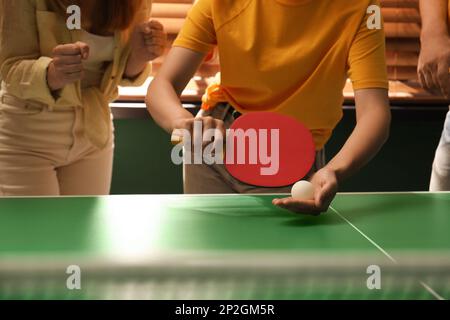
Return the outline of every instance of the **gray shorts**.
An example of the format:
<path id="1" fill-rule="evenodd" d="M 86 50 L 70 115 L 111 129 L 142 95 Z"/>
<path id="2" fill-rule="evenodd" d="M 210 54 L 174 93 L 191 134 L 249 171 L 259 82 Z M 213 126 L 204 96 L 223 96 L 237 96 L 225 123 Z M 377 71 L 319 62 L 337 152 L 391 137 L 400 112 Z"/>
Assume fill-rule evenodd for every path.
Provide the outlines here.
<path id="1" fill-rule="evenodd" d="M 292 186 L 277 188 L 268 188 L 255 186 L 246 184 L 236 179 L 228 173 L 224 165 L 215 164 L 211 165 L 201 164 L 185 164 L 183 177 L 184 183 L 184 192 L 187 194 L 231 194 L 235 193 L 242 194 L 261 194 L 290 193 Z M 201 110 L 196 117 L 205 117 L 210 116 L 216 119 L 223 120 L 227 129 L 236 120 L 230 111 L 230 105 L 222 104 L 209 111 Z M 306 178 L 310 177 L 317 171 L 325 166 L 326 162 L 324 149 L 316 153 L 316 159 L 312 169 Z"/>

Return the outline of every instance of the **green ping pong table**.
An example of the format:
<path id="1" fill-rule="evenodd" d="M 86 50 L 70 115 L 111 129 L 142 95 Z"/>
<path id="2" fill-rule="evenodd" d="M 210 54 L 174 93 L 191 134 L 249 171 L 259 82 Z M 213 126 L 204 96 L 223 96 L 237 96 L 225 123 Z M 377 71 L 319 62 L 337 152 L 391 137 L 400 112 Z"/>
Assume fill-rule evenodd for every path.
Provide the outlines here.
<path id="1" fill-rule="evenodd" d="M 0 198 L 0 299 L 280 299 L 450 299 L 450 193 L 375 193 L 371 194 L 339 194 L 326 214 L 319 217 L 298 216 L 272 206 L 273 195 L 229 195 L 191 196 L 175 195 L 39 198 Z M 81 290 L 71 290 L 70 281 L 81 285 Z"/>

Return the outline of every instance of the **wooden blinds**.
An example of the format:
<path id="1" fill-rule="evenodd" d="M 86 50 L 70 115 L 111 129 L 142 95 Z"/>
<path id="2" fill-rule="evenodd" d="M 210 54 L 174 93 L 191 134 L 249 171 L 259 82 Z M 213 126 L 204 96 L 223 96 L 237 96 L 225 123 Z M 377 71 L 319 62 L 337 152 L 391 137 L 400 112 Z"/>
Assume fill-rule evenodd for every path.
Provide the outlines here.
<path id="1" fill-rule="evenodd" d="M 387 61 L 389 74 L 389 78 L 393 80 L 417 80 L 417 67 L 420 48 L 420 37 L 421 23 L 418 0 L 383 0 L 381 1 L 385 25 L 385 29 L 387 41 Z"/>

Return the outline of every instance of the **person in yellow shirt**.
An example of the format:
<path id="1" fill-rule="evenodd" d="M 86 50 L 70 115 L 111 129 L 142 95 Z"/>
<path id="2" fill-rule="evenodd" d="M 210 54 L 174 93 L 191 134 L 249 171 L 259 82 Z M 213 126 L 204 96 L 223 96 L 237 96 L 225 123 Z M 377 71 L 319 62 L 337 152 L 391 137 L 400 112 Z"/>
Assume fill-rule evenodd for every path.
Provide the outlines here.
<path id="1" fill-rule="evenodd" d="M 165 40 L 162 25 L 155 21 L 150 21 L 151 0 L 111 1 L 77 0 L 0 0 L 0 196 L 104 195 L 109 193 L 111 180 L 114 142 L 112 120 L 108 104 L 118 96 L 118 86 L 139 86 L 148 78 L 150 71 L 149 61 L 162 54 Z M 81 28 L 69 28 L 67 9 L 76 4 L 81 11 Z"/>
<path id="2" fill-rule="evenodd" d="M 422 19 L 422 26 L 421 39 L 422 47 L 419 60 L 418 71 L 419 77 L 424 88 L 435 94 L 444 96 L 450 99 L 450 1 L 446 0 L 420 0 L 420 8 Z M 430 191 L 450 191 L 450 112 L 448 112 L 445 122 L 444 128 L 440 142 L 436 152 L 435 159 L 433 163 L 432 174 L 430 185 Z"/>
<path id="3" fill-rule="evenodd" d="M 390 123 L 390 113 L 388 97 L 388 84 L 385 57 L 385 40 L 381 22 L 378 28 L 369 28 L 370 6 L 379 6 L 379 0 L 343 0 L 325 1 L 303 0 L 244 0 L 240 1 L 224 0 L 198 0 L 194 5 L 162 68 L 150 86 L 147 97 L 147 103 L 149 111 L 158 124 L 170 133 L 177 129 L 192 130 L 194 122 L 201 121 L 205 130 L 215 128 L 223 132 L 239 114 L 257 111 L 271 111 L 293 116 L 309 128 L 313 136 L 317 152 L 317 159 L 312 173 L 309 177 L 315 188 L 315 199 L 311 201 L 298 201 L 291 198 L 275 199 L 273 204 L 296 212 L 315 215 L 327 210 L 337 191 L 339 183 L 359 170 L 374 157 L 388 138 Z M 290 188 L 262 188 L 244 184 L 231 177 L 221 165 L 189 165 L 185 166 L 185 193 L 263 193 L 289 192 Z M 220 83 L 208 88 L 200 114 L 195 118 L 182 107 L 179 96 L 207 54 L 216 46 L 219 52 L 221 71 Z M 323 150 L 334 129 L 342 117 L 343 90 L 348 75 L 351 79 L 355 92 L 357 125 L 343 148 L 329 163 L 325 165 Z"/>

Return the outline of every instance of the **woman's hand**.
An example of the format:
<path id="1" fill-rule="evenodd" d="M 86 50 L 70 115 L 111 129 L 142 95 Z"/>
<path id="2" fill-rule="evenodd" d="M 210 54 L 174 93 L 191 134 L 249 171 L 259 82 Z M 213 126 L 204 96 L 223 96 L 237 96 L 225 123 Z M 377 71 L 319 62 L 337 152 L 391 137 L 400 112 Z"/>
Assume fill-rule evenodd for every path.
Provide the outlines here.
<path id="1" fill-rule="evenodd" d="M 310 181 L 314 187 L 314 200 L 300 201 L 296 200 L 291 197 L 282 199 L 274 199 L 273 204 L 277 206 L 291 211 L 297 213 L 316 216 L 327 211 L 337 192 L 338 188 L 338 181 L 335 172 L 327 168 L 323 168 L 313 175 L 312 179 Z"/>
<path id="2" fill-rule="evenodd" d="M 56 91 L 61 89 L 67 85 L 75 82 L 83 78 L 83 68 L 82 61 L 88 59 L 89 55 L 89 46 L 81 41 L 73 44 L 59 45 L 53 49 L 53 59 L 48 68 L 47 73 L 47 79 L 48 85 L 51 91 Z"/>
<path id="3" fill-rule="evenodd" d="M 124 75 L 129 78 L 133 78 L 142 72 L 148 62 L 153 60 L 162 55 L 163 55 L 166 43 L 166 34 L 163 25 L 157 21 L 151 20 L 135 27 L 131 35 L 131 52 Z"/>

